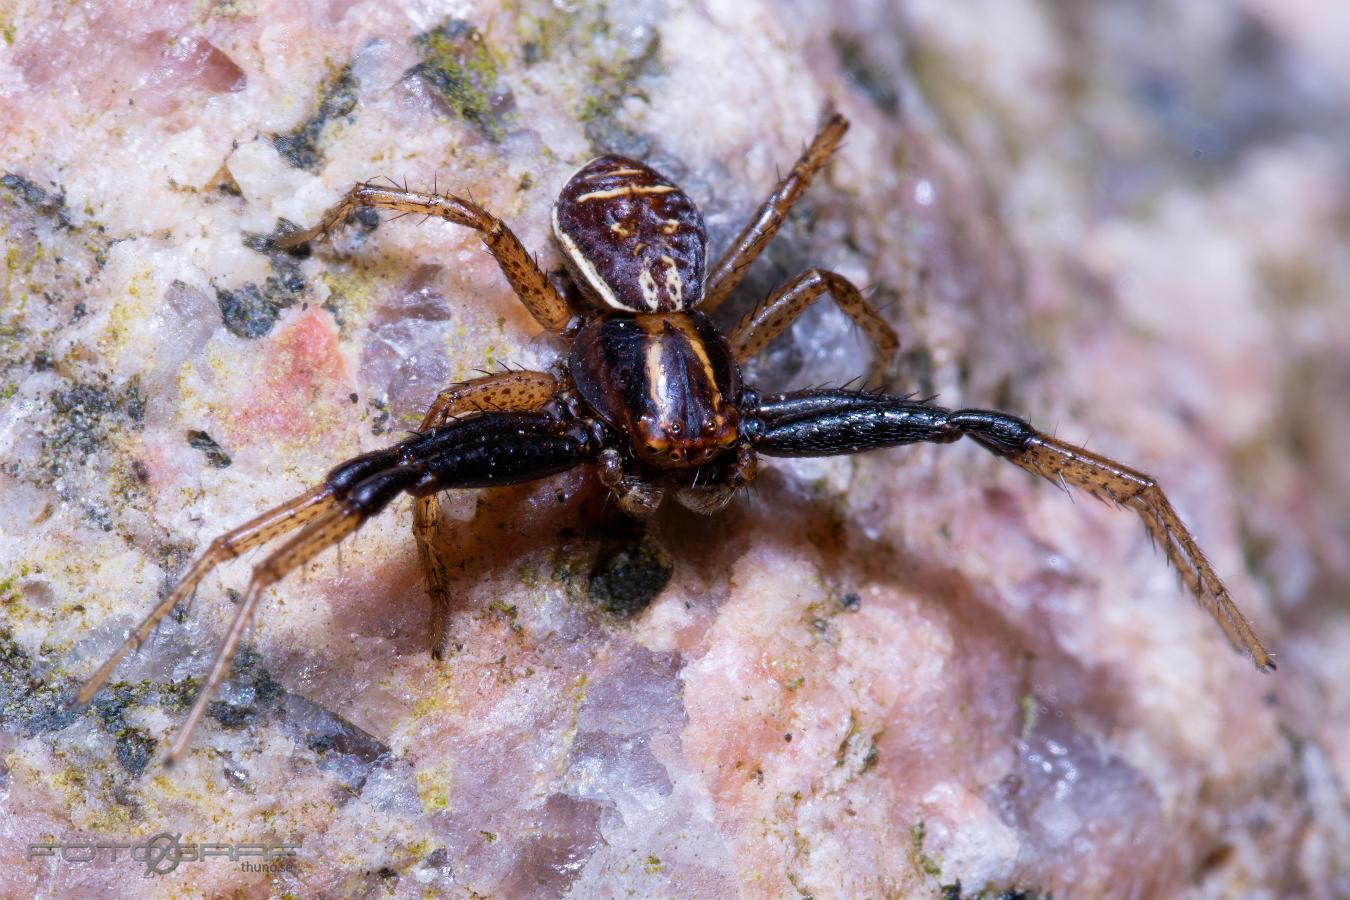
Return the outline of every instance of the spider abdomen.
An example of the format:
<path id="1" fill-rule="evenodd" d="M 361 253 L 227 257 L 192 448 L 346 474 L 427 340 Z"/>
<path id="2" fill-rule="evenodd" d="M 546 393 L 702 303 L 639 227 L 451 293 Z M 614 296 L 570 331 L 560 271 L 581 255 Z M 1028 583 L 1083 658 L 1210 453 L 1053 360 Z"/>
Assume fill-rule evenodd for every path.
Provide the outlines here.
<path id="1" fill-rule="evenodd" d="M 596 300 L 611 308 L 641 312 L 677 311 L 692 308 L 702 300 L 706 270 L 706 229 L 699 209 L 681 189 L 652 168 L 629 158 L 609 155 L 596 158 L 577 171 L 562 189 L 553 211 L 553 229 L 568 267 L 577 283 Z"/>
<path id="2" fill-rule="evenodd" d="M 653 314 L 612 313 L 597 318 L 577 335 L 568 367 L 579 394 L 601 419 L 630 437 L 633 454 L 641 463 L 664 468 L 703 465 L 737 442 L 739 417 L 735 402 L 739 392 L 739 374 L 727 342 L 700 312 Z"/>

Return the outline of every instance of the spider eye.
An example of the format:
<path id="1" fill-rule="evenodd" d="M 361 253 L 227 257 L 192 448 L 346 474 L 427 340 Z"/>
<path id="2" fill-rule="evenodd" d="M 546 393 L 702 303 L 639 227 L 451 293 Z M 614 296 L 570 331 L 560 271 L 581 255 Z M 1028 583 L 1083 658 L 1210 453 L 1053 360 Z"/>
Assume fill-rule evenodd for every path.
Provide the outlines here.
<path id="1" fill-rule="evenodd" d="M 682 427 L 681 423 L 677 422 L 672 422 L 669 427 L 670 432 L 677 435 L 682 433 Z"/>
<path id="2" fill-rule="evenodd" d="M 683 456 L 682 452 L 679 450 L 672 450 L 669 456 L 670 460 L 674 462 L 678 462 L 682 460 Z"/>
<path id="3" fill-rule="evenodd" d="M 716 423 L 710 419 L 704 421 L 702 425 L 702 429 L 704 433 L 710 435 L 714 433 L 716 429 Z"/>

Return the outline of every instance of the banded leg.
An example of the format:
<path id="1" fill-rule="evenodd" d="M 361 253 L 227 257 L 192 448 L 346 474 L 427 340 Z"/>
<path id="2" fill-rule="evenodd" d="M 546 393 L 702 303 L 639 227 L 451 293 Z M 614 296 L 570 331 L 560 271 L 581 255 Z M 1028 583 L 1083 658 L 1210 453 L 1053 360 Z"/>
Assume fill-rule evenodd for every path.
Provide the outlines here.
<path id="1" fill-rule="evenodd" d="M 505 223 L 471 201 L 452 196 L 382 187 L 369 182 L 354 185 L 342 200 L 328 211 L 316 226 L 279 238 L 275 244 L 281 248 L 290 248 L 330 234 L 361 206 L 437 217 L 478 231 L 484 244 L 522 302 L 541 325 L 551 331 L 560 332 L 565 329 L 572 316 L 570 308 L 515 235 Z"/>
<path id="2" fill-rule="evenodd" d="M 852 283 L 834 272 L 813 268 L 788 281 L 746 315 L 728 337 L 736 360 L 742 364 L 760 352 L 777 336 L 794 322 L 810 304 L 828 292 L 838 306 L 866 333 L 874 348 L 874 356 L 869 378 L 874 384 L 880 381 L 894 359 L 899 347 L 899 339 L 890 325 L 875 312 Z"/>
<path id="3" fill-rule="evenodd" d="M 422 423 L 421 430 L 444 425 L 461 413 L 475 411 L 530 411 L 538 409 L 554 398 L 558 390 L 556 378 L 545 372 L 523 371 L 496 374 L 455 385 L 441 392 L 429 409 Z M 449 642 L 450 568 L 444 551 L 448 538 L 439 499 L 435 494 L 416 498 L 414 505 L 414 534 L 431 604 L 431 651 L 433 658 L 443 659 Z"/>
<path id="4" fill-rule="evenodd" d="M 705 297 L 699 308 L 703 313 L 710 314 L 721 305 L 742 279 L 748 269 L 776 233 L 789 211 L 809 185 L 816 172 L 828 161 L 848 128 L 848 120 L 840 114 L 834 112 L 824 123 L 789 173 L 781 179 L 768 198 L 709 271 Z"/>
<path id="5" fill-rule="evenodd" d="M 1006 414 L 981 410 L 950 411 L 900 397 L 839 390 L 797 392 L 767 399 L 751 414 L 757 451 L 770 456 L 816 456 L 849 453 L 919 442 L 948 443 L 967 435 L 992 452 L 1030 472 L 1064 486 L 1078 488 L 1105 501 L 1134 510 L 1190 590 L 1238 650 L 1249 656 L 1260 671 L 1274 671 L 1275 664 L 1215 571 L 1153 477 L 1086 450 L 1042 434 L 1022 420 Z"/>
<path id="6" fill-rule="evenodd" d="M 104 685 L 123 658 L 141 645 L 165 616 L 190 596 L 204 577 L 221 564 L 330 512 L 338 500 L 326 484 L 266 512 L 212 541 L 205 553 L 196 560 L 171 592 L 143 619 L 118 648 L 80 688 L 74 701 L 81 705 L 87 703 Z"/>

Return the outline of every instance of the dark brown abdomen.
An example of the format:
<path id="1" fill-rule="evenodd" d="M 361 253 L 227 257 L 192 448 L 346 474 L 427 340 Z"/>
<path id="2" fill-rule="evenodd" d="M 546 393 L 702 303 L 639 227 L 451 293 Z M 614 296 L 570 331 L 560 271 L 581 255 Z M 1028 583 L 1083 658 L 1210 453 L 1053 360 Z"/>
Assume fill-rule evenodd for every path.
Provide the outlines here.
<path id="1" fill-rule="evenodd" d="M 691 199 L 660 173 L 638 161 L 618 156 L 601 156 L 579 169 L 563 188 L 553 209 L 553 228 L 575 282 L 604 307 L 642 312 L 672 311 L 691 308 L 702 300 L 706 270 L 706 232 L 702 216 Z"/>

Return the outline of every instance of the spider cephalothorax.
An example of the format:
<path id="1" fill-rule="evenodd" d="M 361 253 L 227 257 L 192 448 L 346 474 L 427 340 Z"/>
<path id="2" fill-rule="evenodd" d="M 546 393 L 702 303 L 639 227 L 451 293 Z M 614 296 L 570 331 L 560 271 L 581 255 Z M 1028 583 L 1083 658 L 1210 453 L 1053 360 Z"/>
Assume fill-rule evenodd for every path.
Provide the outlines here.
<path id="1" fill-rule="evenodd" d="M 739 438 L 739 373 L 728 343 L 703 314 L 696 312 L 637 314 L 615 312 L 598 316 L 577 335 L 567 366 L 579 395 L 605 423 L 630 437 L 632 456 L 640 464 L 661 469 L 713 464 L 718 455 L 735 446 Z"/>
<path id="2" fill-rule="evenodd" d="M 948 443 L 967 435 L 990 451 L 1037 475 L 1135 510 L 1189 587 L 1236 646 L 1264 670 L 1275 664 L 1152 477 L 1039 432 L 1017 417 L 984 410 L 947 410 L 907 397 L 845 389 L 800 391 L 763 398 L 741 384 L 739 366 L 785 329 L 811 302 L 828 293 L 876 347 L 873 375 L 884 370 L 899 348 L 895 333 L 848 280 L 832 272 L 812 268 L 773 291 L 723 337 L 707 317 L 733 290 L 848 127 L 842 116 L 833 115 L 749 223 L 709 269 L 704 223 L 695 203 L 667 178 L 639 161 L 606 155 L 587 163 L 564 185 L 553 211 L 554 232 L 576 286 L 589 302 L 572 308 L 507 226 L 478 205 L 458 197 L 359 183 L 313 227 L 276 242 L 287 248 L 330 234 L 361 206 L 421 213 L 476 229 L 518 296 L 544 328 L 570 336 L 571 351 L 553 372 L 512 371 L 449 387 L 435 400 L 416 436 L 336 466 L 319 486 L 219 537 L 81 690 L 78 701 L 88 702 L 122 660 L 216 565 L 289 532 L 297 532 L 258 565 L 206 681 L 167 758 L 177 759 L 222 680 L 264 589 L 351 533 L 403 492 L 415 496 L 414 530 L 433 607 L 432 654 L 441 657 L 446 643 L 447 566 L 436 537 L 440 519 L 438 491 L 520 483 L 582 465 L 592 466 L 625 511 L 639 516 L 654 512 L 667 493 L 699 513 L 719 511 L 755 475 L 757 456 L 825 456 L 921 442 Z"/>

